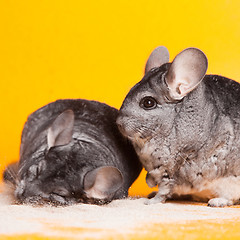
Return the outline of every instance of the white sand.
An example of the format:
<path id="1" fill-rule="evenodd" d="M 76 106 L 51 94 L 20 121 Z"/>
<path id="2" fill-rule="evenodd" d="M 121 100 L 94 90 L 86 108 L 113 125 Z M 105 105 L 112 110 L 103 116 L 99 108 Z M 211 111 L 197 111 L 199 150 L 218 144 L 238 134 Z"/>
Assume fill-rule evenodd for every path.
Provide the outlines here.
<path id="1" fill-rule="evenodd" d="M 192 220 L 213 220 L 218 221 L 222 219 L 236 219 L 240 220 L 240 208 L 212 208 L 204 206 L 178 203 L 170 203 L 150 205 L 144 205 L 145 198 L 135 199 L 116 200 L 107 205 L 101 206 L 81 204 L 67 207 L 35 207 L 23 205 L 16 205 L 12 203 L 11 199 L 7 193 L 0 193 L 0 235 L 25 234 L 35 233 L 47 236 L 55 236 L 68 237 L 72 239 L 81 237 L 82 240 L 86 237 L 97 238 L 101 237 L 110 232 L 118 234 L 124 234 L 133 232 L 137 228 L 144 228 L 144 226 L 154 223 L 179 223 L 183 223 Z"/>

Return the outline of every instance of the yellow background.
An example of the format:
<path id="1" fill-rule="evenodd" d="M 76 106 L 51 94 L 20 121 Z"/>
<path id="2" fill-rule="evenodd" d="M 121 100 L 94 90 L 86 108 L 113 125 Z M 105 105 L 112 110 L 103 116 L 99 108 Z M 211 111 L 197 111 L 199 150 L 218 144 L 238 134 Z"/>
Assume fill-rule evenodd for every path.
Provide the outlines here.
<path id="1" fill-rule="evenodd" d="M 0 7 L 0 117 L 0 161 L 2 170 L 10 162 L 18 159 L 21 133 L 24 122 L 29 114 L 45 104 L 60 98 L 81 98 L 97 100 L 119 108 L 129 89 L 142 78 L 145 63 L 151 51 L 160 44 L 169 48 L 171 61 L 178 52 L 187 47 L 198 47 L 205 52 L 209 60 L 209 68 L 208 72 L 223 75 L 240 81 L 240 0 L 207 0 L 197 1 L 183 0 L 179 1 L 164 0 L 144 0 L 133 1 L 129 0 L 107 1 L 94 0 L 90 1 L 76 0 L 0 0 Z M 146 187 L 143 173 L 131 190 L 131 194 L 145 194 L 151 190 Z"/>

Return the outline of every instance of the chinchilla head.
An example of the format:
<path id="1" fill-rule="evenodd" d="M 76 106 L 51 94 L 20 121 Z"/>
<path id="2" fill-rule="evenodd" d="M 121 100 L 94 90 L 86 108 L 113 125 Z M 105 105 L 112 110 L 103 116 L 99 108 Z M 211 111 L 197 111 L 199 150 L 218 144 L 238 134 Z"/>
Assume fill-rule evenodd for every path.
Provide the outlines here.
<path id="1" fill-rule="evenodd" d="M 130 138 L 133 142 L 143 146 L 145 142 L 157 136 L 163 138 L 168 136 L 175 123 L 175 119 L 178 113 L 177 106 L 182 104 L 184 98 L 190 94 L 199 84 L 204 77 L 206 72 L 208 63 L 205 54 L 197 48 L 187 48 L 176 56 L 172 63 L 169 63 L 169 55 L 168 50 L 164 47 L 158 47 L 153 51 L 148 60 L 146 65 L 144 78 L 132 88 L 126 97 L 121 107 L 117 123 L 121 132 L 126 136 Z"/>
<path id="2" fill-rule="evenodd" d="M 15 193 L 18 200 L 23 203 L 28 203 L 39 204 L 48 202 L 58 205 L 66 205 L 79 202 L 101 204 L 112 200 L 115 194 L 123 184 L 123 178 L 121 173 L 116 167 L 110 166 L 103 166 L 100 159 L 98 164 L 92 160 L 97 157 L 95 152 L 90 150 L 88 145 L 81 144 L 77 140 L 73 138 L 74 124 L 74 114 L 72 110 L 66 110 L 57 117 L 47 131 L 47 147 L 40 152 L 32 154 L 32 160 L 25 161 L 20 165 L 19 174 L 19 180 L 17 184 Z"/>

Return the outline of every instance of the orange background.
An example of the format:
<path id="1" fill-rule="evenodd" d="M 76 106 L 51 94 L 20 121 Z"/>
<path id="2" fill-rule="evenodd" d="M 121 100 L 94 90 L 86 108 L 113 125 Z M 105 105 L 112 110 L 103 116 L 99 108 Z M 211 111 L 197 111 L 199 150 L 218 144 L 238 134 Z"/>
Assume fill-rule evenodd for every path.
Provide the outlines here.
<path id="1" fill-rule="evenodd" d="M 97 100 L 119 108 L 129 89 L 142 78 L 145 63 L 151 51 L 159 45 L 164 45 L 169 49 L 171 61 L 178 52 L 187 47 L 197 47 L 205 52 L 209 60 L 209 68 L 208 72 L 223 75 L 240 81 L 240 0 L 207 0 L 197 1 L 183 0 L 179 1 L 143 0 L 133 1 L 127 0 L 113 1 L 51 0 L 14 0 L 1 0 L 0 5 L 0 105 L 1 114 L 0 123 L 0 156 L 1 170 L 10 162 L 18 159 L 21 133 L 24 122 L 29 114 L 45 104 L 60 98 L 81 98 Z M 152 190 L 147 188 L 143 172 L 141 176 L 131 189 L 130 194 L 145 194 Z"/>

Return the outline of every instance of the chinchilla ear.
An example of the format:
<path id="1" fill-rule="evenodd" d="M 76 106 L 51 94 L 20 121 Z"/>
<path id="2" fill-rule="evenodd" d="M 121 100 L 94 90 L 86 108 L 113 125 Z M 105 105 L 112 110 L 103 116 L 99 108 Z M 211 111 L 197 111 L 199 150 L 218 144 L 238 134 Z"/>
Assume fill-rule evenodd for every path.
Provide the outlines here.
<path id="1" fill-rule="evenodd" d="M 160 46 L 153 50 L 153 51 L 149 57 L 146 64 L 145 69 L 145 74 L 153 68 L 158 67 L 159 67 L 164 64 L 169 62 L 169 53 L 166 47 L 162 46 Z"/>
<path id="2" fill-rule="evenodd" d="M 84 190 L 86 193 L 87 197 L 91 198 L 100 199 L 111 199 L 119 188 L 123 185 L 123 177 L 121 173 L 116 167 L 108 166 L 103 166 L 105 167 L 100 167 L 89 172 L 85 175 L 84 180 Z"/>
<path id="3" fill-rule="evenodd" d="M 48 130 L 47 138 L 48 146 L 49 149 L 54 146 L 66 145 L 67 144 L 71 141 L 73 132 L 74 120 L 74 115 L 73 111 L 69 109 L 60 114 L 54 121 L 51 126 Z"/>
<path id="4" fill-rule="evenodd" d="M 204 77 L 206 73 L 208 65 L 208 60 L 204 53 L 200 50 L 196 48 L 187 48 L 177 55 L 173 61 L 165 77 L 166 84 L 167 84 L 169 89 L 169 93 L 172 98 L 176 100 L 180 100 L 190 92 L 197 87 Z"/>

